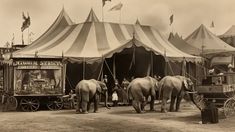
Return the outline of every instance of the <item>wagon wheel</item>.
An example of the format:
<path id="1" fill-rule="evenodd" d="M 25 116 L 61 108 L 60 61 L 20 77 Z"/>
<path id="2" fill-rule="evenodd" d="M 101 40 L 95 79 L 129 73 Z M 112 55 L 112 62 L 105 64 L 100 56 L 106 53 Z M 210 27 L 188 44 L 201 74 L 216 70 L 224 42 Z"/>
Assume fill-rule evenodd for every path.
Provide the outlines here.
<path id="1" fill-rule="evenodd" d="M 229 99 L 225 101 L 224 106 L 224 113 L 225 117 L 228 117 L 234 114 L 235 110 L 235 99 L 233 98 L 229 98 Z"/>
<path id="2" fill-rule="evenodd" d="M 7 110 L 11 111 L 16 110 L 16 109 L 18 105 L 17 99 L 13 96 L 11 96 L 7 98 L 6 107 L 7 105 Z"/>
<path id="3" fill-rule="evenodd" d="M 38 99 L 32 98 L 22 98 L 20 102 L 21 109 L 26 112 L 35 111 L 37 111 L 40 105 L 40 103 Z"/>
<path id="4" fill-rule="evenodd" d="M 51 100 L 50 100 L 47 105 L 48 109 L 53 110 L 60 110 L 63 106 L 63 99 L 61 98 L 56 98 Z"/>

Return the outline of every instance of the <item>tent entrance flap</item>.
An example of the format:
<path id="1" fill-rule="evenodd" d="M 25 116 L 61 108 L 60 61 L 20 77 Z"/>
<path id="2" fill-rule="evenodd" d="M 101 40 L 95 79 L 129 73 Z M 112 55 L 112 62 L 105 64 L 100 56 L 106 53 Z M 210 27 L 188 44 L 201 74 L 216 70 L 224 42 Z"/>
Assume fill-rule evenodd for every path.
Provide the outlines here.
<path id="1" fill-rule="evenodd" d="M 100 75 L 100 71 L 102 68 L 102 62 L 96 62 L 92 64 L 83 63 L 77 64 L 79 63 L 72 63 L 68 62 L 66 69 L 66 78 L 65 91 L 66 95 L 70 90 L 75 89 L 77 83 L 83 79 L 98 79 Z"/>

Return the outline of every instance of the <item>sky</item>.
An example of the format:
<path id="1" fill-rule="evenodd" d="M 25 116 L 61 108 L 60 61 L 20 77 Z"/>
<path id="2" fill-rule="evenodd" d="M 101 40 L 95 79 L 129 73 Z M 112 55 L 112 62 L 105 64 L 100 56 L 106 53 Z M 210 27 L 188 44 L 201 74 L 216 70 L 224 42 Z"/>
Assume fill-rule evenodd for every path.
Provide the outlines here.
<path id="1" fill-rule="evenodd" d="M 107 11 L 113 6 L 121 2 L 123 5 L 121 12 L 121 23 L 134 24 L 137 18 L 138 18 L 141 24 L 153 26 L 165 35 L 168 35 L 170 31 L 177 32 L 185 38 L 203 23 L 210 30 L 217 35 L 223 34 L 226 31 L 233 25 L 235 25 L 235 7 L 234 9 L 235 1 L 233 0 L 226 0 L 226 2 L 222 0 L 111 0 L 111 2 L 107 1 L 103 9 L 104 15 L 104 21 L 109 22 L 113 22 L 120 23 L 120 11 Z M 6 42 L 11 42 L 14 34 L 14 43 L 19 44 L 21 43 L 21 28 L 23 20 L 22 17 L 22 12 L 29 13 L 31 20 L 31 24 L 29 28 L 29 32 L 33 32 L 35 34 L 30 38 L 33 40 L 37 39 L 42 34 L 46 31 L 55 20 L 63 7 L 71 18 L 73 22 L 78 23 L 84 22 L 91 8 L 93 8 L 99 19 L 102 20 L 102 0 L 0 0 L 0 47 L 5 46 Z M 169 22 L 170 24 L 169 18 L 174 13 L 174 22 L 170 27 Z M 24 30 L 24 36 L 25 42 L 28 43 L 27 34 L 28 36 L 28 30 Z M 215 27 L 213 28 L 209 28 L 213 20 Z"/>

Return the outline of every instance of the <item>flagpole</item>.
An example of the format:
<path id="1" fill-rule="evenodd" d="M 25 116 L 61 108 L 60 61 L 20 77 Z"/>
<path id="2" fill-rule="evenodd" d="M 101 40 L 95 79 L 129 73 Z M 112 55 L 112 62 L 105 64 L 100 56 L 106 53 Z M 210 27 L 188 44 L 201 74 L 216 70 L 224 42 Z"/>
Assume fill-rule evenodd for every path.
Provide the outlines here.
<path id="1" fill-rule="evenodd" d="M 119 16 L 119 20 L 121 25 L 121 10 L 123 9 L 120 9 Z"/>
<path id="2" fill-rule="evenodd" d="M 103 4 L 102 6 L 102 22 L 104 22 L 104 15 L 103 8 Z"/>
<path id="3" fill-rule="evenodd" d="M 29 43 L 29 26 L 28 28 L 28 45 Z"/>
<path id="4" fill-rule="evenodd" d="M 23 31 L 22 34 L 22 45 L 24 45 L 24 40 Z"/>

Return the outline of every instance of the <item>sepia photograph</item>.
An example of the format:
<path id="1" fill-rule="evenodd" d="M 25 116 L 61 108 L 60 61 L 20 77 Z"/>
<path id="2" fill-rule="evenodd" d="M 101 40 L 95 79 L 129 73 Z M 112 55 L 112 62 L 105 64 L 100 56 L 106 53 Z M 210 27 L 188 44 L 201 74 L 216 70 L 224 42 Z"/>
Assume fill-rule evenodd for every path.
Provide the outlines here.
<path id="1" fill-rule="evenodd" d="M 231 0 L 144 0 L 0 0 L 0 117 L 0 132 L 142 132 L 235 132 L 235 127 L 235 13 L 235 1 Z"/>

